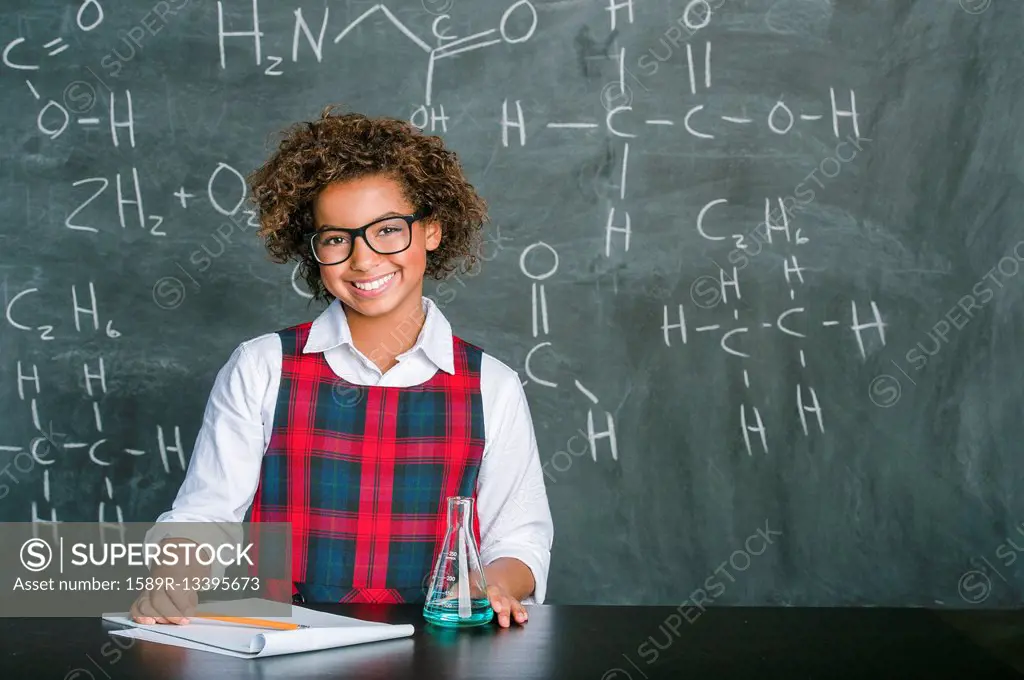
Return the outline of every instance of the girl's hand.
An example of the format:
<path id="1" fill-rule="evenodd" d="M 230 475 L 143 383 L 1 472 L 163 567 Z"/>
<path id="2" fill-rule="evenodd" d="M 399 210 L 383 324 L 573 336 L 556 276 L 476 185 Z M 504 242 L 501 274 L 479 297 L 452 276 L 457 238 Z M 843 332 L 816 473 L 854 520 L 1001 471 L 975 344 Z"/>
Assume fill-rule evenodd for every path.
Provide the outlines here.
<path id="1" fill-rule="evenodd" d="M 520 601 L 508 594 L 502 586 L 496 585 L 488 585 L 487 593 L 491 606 L 495 613 L 496 619 L 501 627 L 509 627 L 511 618 L 521 625 L 526 623 L 528 619 L 527 613 Z"/>

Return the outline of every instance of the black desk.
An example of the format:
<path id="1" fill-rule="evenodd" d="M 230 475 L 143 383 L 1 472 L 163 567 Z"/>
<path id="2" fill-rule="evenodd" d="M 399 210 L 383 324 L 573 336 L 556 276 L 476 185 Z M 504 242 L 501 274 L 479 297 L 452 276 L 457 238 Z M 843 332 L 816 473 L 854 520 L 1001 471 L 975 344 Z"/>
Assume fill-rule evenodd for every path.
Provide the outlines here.
<path id="1" fill-rule="evenodd" d="M 414 623 L 417 633 L 411 638 L 292 656 L 245 660 L 110 636 L 105 632 L 116 627 L 96 619 L 0 619 L 0 679 L 115 680 L 122 678 L 188 678 L 222 680 L 241 678 L 362 678 L 429 680 L 435 678 L 536 678 L 610 680 L 765 678 L 774 680 L 866 678 L 985 680 L 1024 677 L 1024 613 L 874 609 L 724 608 L 706 610 L 691 622 L 673 617 L 673 607 L 577 606 L 532 606 L 527 626 L 502 629 L 495 625 L 471 631 L 453 632 L 434 628 L 423 621 L 418 607 L 338 605 L 317 608 L 342 614 L 395 623 Z"/>

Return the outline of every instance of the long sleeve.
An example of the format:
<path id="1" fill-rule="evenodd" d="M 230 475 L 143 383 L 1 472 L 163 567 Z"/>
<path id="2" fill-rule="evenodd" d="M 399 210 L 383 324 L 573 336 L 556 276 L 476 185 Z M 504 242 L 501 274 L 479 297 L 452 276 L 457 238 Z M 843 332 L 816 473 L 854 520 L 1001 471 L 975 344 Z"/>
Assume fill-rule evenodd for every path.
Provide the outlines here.
<path id="1" fill-rule="evenodd" d="M 147 535 L 147 541 L 157 542 L 169 536 L 190 538 L 202 542 L 215 535 L 218 540 L 241 541 L 241 523 L 255 494 L 266 444 L 266 433 L 263 420 L 262 406 L 270 381 L 268 373 L 251 355 L 246 342 L 236 348 L 218 374 L 208 400 L 200 429 L 184 480 L 170 509 L 159 516 L 157 522 Z M 203 524 L 189 528 L 189 535 L 183 536 L 180 525 L 171 527 L 165 523 L 194 522 Z"/>
<path id="2" fill-rule="evenodd" d="M 535 581 L 535 590 L 522 602 L 541 604 L 545 601 L 553 535 L 553 525 L 528 402 L 518 376 L 514 371 L 486 354 L 482 369 L 487 423 L 486 446 L 478 481 L 478 512 L 481 534 L 481 560 L 486 565 L 501 557 L 513 557 L 525 563 L 532 571 Z"/>

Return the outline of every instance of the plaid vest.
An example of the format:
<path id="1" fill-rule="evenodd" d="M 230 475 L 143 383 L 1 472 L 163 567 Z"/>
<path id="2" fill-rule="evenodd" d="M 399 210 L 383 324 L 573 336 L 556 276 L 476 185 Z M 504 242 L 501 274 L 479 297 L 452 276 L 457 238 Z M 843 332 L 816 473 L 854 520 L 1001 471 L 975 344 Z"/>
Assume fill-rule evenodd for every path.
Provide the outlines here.
<path id="1" fill-rule="evenodd" d="M 477 479 L 484 447 L 484 418 L 480 388 L 481 349 L 454 337 L 454 376 L 440 369 L 425 383 L 409 387 L 361 386 L 335 375 L 321 353 L 303 353 L 311 322 L 279 331 L 282 344 L 282 371 L 271 438 L 264 457 L 250 522 L 291 522 L 293 594 L 300 594 L 306 602 L 423 602 L 446 526 L 447 496 L 476 496 Z M 479 546 L 479 519 L 475 515 L 473 529 Z"/>

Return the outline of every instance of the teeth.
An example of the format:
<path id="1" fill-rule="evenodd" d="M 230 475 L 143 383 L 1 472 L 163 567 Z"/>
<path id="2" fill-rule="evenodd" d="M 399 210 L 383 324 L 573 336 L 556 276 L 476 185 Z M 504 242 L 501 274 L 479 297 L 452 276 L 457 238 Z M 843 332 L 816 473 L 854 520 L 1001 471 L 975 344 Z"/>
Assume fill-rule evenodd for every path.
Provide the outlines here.
<path id="1" fill-rule="evenodd" d="M 386 284 L 394 277 L 394 273 L 393 273 L 369 283 L 361 283 L 353 282 L 354 286 L 362 290 L 370 291 L 375 290 Z"/>

